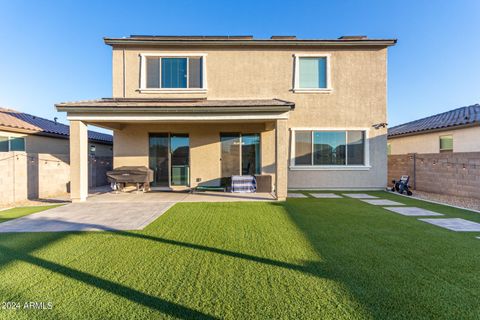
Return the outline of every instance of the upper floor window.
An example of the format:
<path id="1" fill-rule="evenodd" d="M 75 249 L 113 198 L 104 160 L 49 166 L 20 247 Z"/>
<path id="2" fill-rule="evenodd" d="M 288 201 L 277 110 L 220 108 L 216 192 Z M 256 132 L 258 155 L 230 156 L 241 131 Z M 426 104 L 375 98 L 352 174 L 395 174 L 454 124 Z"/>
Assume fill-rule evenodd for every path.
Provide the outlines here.
<path id="1" fill-rule="evenodd" d="M 330 55 L 324 54 L 326 55 L 295 55 L 295 86 L 294 91 L 305 92 L 331 91 L 330 80 Z"/>
<path id="2" fill-rule="evenodd" d="M 187 91 L 196 90 L 202 90 L 206 88 L 205 79 L 205 55 L 165 55 L 143 54 L 141 65 L 142 72 L 141 77 L 141 89 L 152 90 L 183 90 Z"/>
<path id="3" fill-rule="evenodd" d="M 453 151 L 453 136 L 451 135 L 447 135 L 443 136 L 440 136 L 440 151 Z"/>
<path id="4" fill-rule="evenodd" d="M 0 136 L 0 152 L 17 151 L 25 151 L 25 139 L 21 137 L 8 137 Z"/>

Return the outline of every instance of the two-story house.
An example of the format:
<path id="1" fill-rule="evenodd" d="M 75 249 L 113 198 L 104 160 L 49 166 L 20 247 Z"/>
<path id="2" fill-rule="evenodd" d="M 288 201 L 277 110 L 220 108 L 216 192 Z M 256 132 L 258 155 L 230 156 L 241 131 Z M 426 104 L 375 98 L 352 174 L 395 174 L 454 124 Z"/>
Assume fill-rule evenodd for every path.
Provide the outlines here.
<path id="1" fill-rule="evenodd" d="M 397 42 L 393 39 L 372 39 L 362 36 L 349 36 L 329 40 L 301 39 L 291 36 L 275 36 L 270 39 L 256 39 L 250 36 L 131 36 L 127 38 L 104 38 L 105 43 L 113 48 L 113 97 L 98 100 L 62 103 L 56 105 L 58 110 L 67 112 L 71 125 L 71 196 L 74 201 L 84 201 L 88 194 L 86 177 L 87 165 L 87 124 L 114 129 L 114 167 L 129 165 L 145 165 L 155 170 L 154 186 L 172 188 L 180 186 L 219 185 L 225 176 L 261 174 L 271 175 L 274 193 L 279 201 L 286 198 L 288 189 L 363 189 L 384 188 L 387 180 L 386 91 L 387 65 L 387 48 Z"/>

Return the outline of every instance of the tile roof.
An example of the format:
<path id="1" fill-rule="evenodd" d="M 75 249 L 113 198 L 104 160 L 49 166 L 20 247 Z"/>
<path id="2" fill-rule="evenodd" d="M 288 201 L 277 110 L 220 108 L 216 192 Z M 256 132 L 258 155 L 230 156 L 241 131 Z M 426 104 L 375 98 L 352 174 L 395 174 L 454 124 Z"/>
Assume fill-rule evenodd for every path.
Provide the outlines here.
<path id="1" fill-rule="evenodd" d="M 135 99 L 129 98 L 101 98 L 103 99 L 72 102 L 64 102 L 55 105 L 58 107 L 80 107 L 119 108 L 139 107 L 152 108 L 207 108 L 252 107 L 276 107 L 288 107 L 292 108 L 296 105 L 292 102 L 276 99 L 258 99 L 236 100 L 208 100 L 203 98 L 193 99 L 171 99 L 139 98 Z"/>
<path id="2" fill-rule="evenodd" d="M 410 134 L 421 133 L 434 130 L 438 130 L 468 125 L 480 124 L 480 107 L 479 103 L 474 105 L 466 106 L 428 117 L 403 124 L 393 127 L 388 129 L 388 137 L 392 137 Z"/>
<path id="3" fill-rule="evenodd" d="M 69 138 L 69 126 L 67 125 L 50 120 L 25 113 L 10 109 L 0 108 L 0 126 L 16 129 L 30 131 L 37 134 L 46 134 L 56 136 L 63 138 Z M 110 135 L 89 130 L 88 135 L 89 139 L 95 141 L 103 143 L 112 144 L 114 138 Z"/>

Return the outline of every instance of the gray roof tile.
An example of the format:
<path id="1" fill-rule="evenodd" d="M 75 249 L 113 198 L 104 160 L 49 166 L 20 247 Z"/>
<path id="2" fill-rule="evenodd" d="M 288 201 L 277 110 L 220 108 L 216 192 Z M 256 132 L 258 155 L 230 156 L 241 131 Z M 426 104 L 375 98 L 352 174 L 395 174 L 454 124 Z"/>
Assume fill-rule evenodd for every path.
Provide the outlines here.
<path id="1" fill-rule="evenodd" d="M 388 129 L 388 137 L 400 136 L 408 134 L 421 133 L 433 130 L 437 130 L 475 124 L 480 124 L 480 107 L 479 103 L 474 105 L 459 108 L 435 115 L 399 125 Z"/>
<path id="2" fill-rule="evenodd" d="M 65 138 L 69 138 L 69 126 L 64 124 L 29 114 L 10 109 L 0 108 L 0 126 L 1 126 L 26 130 L 38 134 L 46 134 L 53 135 Z M 103 143 L 112 144 L 114 138 L 110 135 L 89 130 L 88 133 L 89 140 L 97 141 Z"/>

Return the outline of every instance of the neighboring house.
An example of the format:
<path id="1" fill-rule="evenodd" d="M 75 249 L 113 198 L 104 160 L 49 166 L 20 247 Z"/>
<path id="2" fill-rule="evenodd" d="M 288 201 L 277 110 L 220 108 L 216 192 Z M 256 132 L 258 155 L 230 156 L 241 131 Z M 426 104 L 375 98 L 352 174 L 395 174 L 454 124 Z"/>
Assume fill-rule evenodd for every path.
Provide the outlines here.
<path id="1" fill-rule="evenodd" d="M 395 44 L 396 40 L 353 36 L 326 40 L 312 39 L 304 40 L 291 36 L 275 36 L 270 39 L 255 39 L 250 36 L 131 36 L 127 38 L 104 38 L 105 43 L 113 48 L 113 98 L 56 104 L 57 110 L 66 112 L 71 126 L 72 201 L 84 201 L 87 196 L 87 183 L 84 173 L 87 167 L 87 124 L 98 125 L 114 130 L 114 167 L 129 165 L 149 166 L 155 173 L 154 186 L 173 189 L 201 185 L 217 185 L 232 175 L 270 174 L 277 199 L 286 199 L 287 189 L 344 189 L 385 188 L 387 169 L 386 106 L 387 48 Z"/>
<path id="2" fill-rule="evenodd" d="M 421 119 L 396 126 L 388 129 L 388 148 L 389 154 L 395 155 L 413 153 L 427 154 L 431 153 L 448 152 L 480 152 L 480 104 L 470 105 Z"/>
<path id="3" fill-rule="evenodd" d="M 28 153 L 68 154 L 69 154 L 69 126 L 59 123 L 55 120 L 50 120 L 17 111 L 12 109 L 0 108 L 0 152 L 19 151 L 24 151 Z M 112 148 L 113 140 L 111 135 L 101 133 L 93 131 L 88 131 L 89 141 L 89 154 L 97 156 L 112 156 Z"/>
<path id="4" fill-rule="evenodd" d="M 10 109 L 0 108 L 0 205 L 14 205 L 19 202 L 65 195 L 70 191 L 70 159 L 69 126 L 53 121 Z M 89 187 L 95 187 L 107 184 L 105 172 L 112 169 L 113 136 L 97 132 L 89 131 L 87 148 L 88 154 L 88 168 L 83 174 L 87 180 Z"/>

